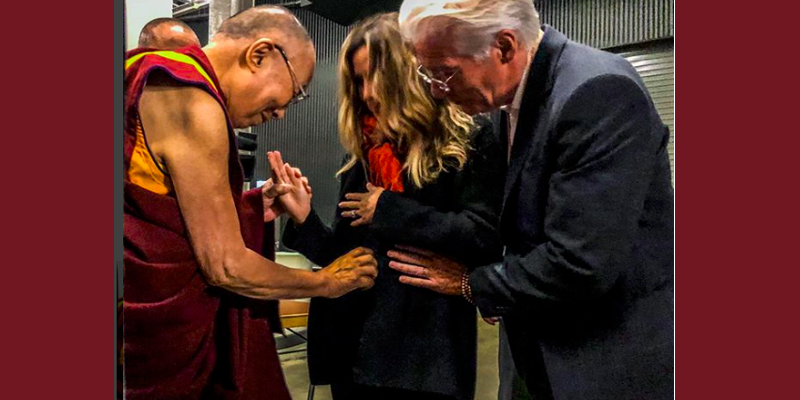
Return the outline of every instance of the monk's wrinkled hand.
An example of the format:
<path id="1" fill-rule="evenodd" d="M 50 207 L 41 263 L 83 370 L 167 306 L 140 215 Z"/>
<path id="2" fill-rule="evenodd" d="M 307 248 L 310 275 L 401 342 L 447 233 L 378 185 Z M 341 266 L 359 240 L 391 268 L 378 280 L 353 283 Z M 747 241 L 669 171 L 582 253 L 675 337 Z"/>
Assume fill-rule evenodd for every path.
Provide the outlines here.
<path id="1" fill-rule="evenodd" d="M 384 190 L 382 187 L 377 187 L 367 182 L 367 192 L 363 193 L 348 193 L 344 195 L 348 201 L 339 202 L 339 207 L 343 209 L 342 217 L 355 219 L 351 224 L 353 227 L 368 224 L 372 222 L 377 204 L 380 197 Z"/>
<path id="2" fill-rule="evenodd" d="M 325 297 L 336 298 L 356 289 L 369 289 L 374 285 L 374 281 L 378 274 L 377 267 L 377 261 L 373 255 L 372 250 L 362 247 L 358 247 L 337 259 L 331 264 L 319 271 L 319 273 L 324 274 L 328 277 L 328 290 Z"/>
<path id="3" fill-rule="evenodd" d="M 270 178 L 261 186 L 261 190 L 264 213 L 264 223 L 271 222 L 284 212 L 284 211 L 279 202 L 275 202 L 277 197 L 282 194 L 280 188 L 276 187 L 271 178 Z"/>
<path id="4" fill-rule="evenodd" d="M 387 254 L 392 259 L 388 266 L 404 274 L 398 278 L 401 283 L 407 284 L 432 290 L 445 295 L 462 295 L 461 279 L 466 270 L 464 266 L 452 260 L 429 251 L 407 246 L 397 246 L 398 250 L 390 250 Z"/>

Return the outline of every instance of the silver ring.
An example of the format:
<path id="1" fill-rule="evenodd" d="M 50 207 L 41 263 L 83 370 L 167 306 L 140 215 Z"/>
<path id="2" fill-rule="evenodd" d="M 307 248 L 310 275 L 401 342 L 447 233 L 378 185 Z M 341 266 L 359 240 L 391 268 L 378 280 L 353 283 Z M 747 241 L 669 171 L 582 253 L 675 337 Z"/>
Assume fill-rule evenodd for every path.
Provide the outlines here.
<path id="1" fill-rule="evenodd" d="M 355 218 L 357 215 L 355 210 L 353 210 L 350 212 L 351 218 Z"/>

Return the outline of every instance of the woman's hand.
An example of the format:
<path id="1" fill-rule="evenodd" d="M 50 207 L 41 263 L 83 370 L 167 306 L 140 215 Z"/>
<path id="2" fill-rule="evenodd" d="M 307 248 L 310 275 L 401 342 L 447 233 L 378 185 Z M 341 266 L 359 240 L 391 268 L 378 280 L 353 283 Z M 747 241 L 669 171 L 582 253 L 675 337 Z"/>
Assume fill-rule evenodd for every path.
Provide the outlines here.
<path id="1" fill-rule="evenodd" d="M 375 210 L 380 196 L 384 190 L 383 188 L 374 186 L 367 182 L 367 192 L 363 193 L 349 193 L 345 194 L 345 198 L 351 201 L 344 201 L 338 204 L 344 211 L 340 214 L 346 218 L 359 218 L 350 223 L 353 227 L 368 224 L 372 222 Z"/>
<path id="2" fill-rule="evenodd" d="M 311 206 L 312 190 L 306 177 L 304 177 L 299 169 L 291 167 L 288 163 L 283 163 L 280 153 L 276 151 L 267 153 L 269 163 L 272 170 L 272 176 L 262 188 L 262 195 L 264 200 L 265 222 L 269 216 L 273 219 L 283 212 L 287 213 L 293 220 L 298 225 L 303 223 L 310 212 Z"/>

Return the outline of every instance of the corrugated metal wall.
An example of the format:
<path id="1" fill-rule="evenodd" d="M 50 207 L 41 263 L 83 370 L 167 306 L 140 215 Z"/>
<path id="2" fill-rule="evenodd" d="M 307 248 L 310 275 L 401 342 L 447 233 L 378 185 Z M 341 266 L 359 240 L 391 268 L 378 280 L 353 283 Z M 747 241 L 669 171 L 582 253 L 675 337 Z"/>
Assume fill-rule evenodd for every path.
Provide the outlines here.
<path id="1" fill-rule="evenodd" d="M 258 134 L 258 152 L 256 156 L 255 180 L 266 180 L 269 176 L 269 168 L 265 151 L 278 150 L 282 153 L 284 160 L 294 166 L 301 168 L 310 181 L 314 191 L 313 205 L 325 223 L 332 223 L 338 197 L 339 183 L 334 176 L 344 158 L 344 151 L 339 141 L 337 124 L 338 104 L 336 94 L 338 89 L 337 69 L 339 49 L 348 32 L 348 28 L 330 21 L 307 10 L 301 9 L 293 11 L 309 32 L 315 43 L 317 58 L 317 64 L 312 82 L 309 88 L 310 98 L 289 108 L 283 120 L 269 122 L 253 128 L 253 132 Z"/>
<path id="2" fill-rule="evenodd" d="M 543 22 L 553 26 L 568 36 L 572 40 L 598 48 L 605 48 L 666 38 L 674 37 L 674 0 L 533 0 Z"/>
<path id="3" fill-rule="evenodd" d="M 634 67 L 642 78 L 652 98 L 660 117 L 669 128 L 671 134 L 668 149 L 672 173 L 672 181 L 675 185 L 675 136 L 674 113 L 674 47 L 672 41 L 663 41 L 659 43 L 654 43 L 642 49 L 628 50 L 617 53 L 626 58 Z"/>
<path id="4" fill-rule="evenodd" d="M 263 180 L 270 176 L 265 154 L 266 150 L 280 150 L 288 162 L 303 169 L 314 187 L 314 205 L 323 220 L 329 223 L 333 220 L 339 184 L 334 175 L 341 163 L 344 153 L 338 140 L 337 125 L 337 80 L 336 71 L 339 49 L 350 28 L 335 23 L 305 9 L 293 10 L 308 30 L 316 45 L 318 63 L 310 89 L 311 98 L 289 109 L 284 120 L 271 122 L 254 128 L 253 132 L 257 133 L 259 149 L 256 155 L 255 180 Z M 674 36 L 674 0 L 643 0 L 639 1 L 619 0 L 534 0 L 543 22 L 552 25 L 574 40 L 599 48 L 608 48 L 657 40 Z M 674 146 L 674 119 L 671 114 L 662 113 L 662 118 L 669 124 L 673 134 L 671 146 Z M 256 5 L 286 3 L 279 0 L 255 0 Z M 674 157 L 674 147 L 671 147 L 671 157 Z"/>

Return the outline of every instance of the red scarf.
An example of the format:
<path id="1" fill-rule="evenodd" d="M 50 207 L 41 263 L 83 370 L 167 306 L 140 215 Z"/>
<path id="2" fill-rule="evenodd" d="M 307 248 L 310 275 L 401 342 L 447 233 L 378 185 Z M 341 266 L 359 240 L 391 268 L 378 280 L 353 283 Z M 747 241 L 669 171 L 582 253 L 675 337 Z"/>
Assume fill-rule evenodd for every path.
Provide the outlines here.
<path id="1" fill-rule="evenodd" d="M 372 184 L 394 192 L 403 192 L 402 165 L 396 154 L 397 154 L 396 147 L 389 143 L 379 139 L 380 134 L 376 132 L 377 120 L 373 115 L 367 115 L 362 118 L 362 132 L 364 136 L 364 151 L 367 155 L 369 167 L 369 179 Z"/>

